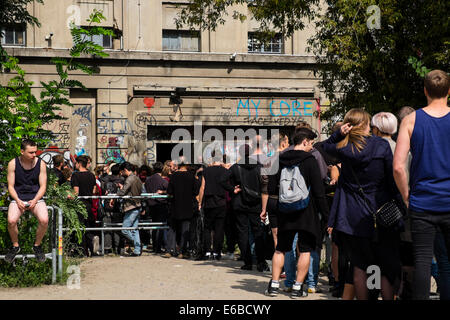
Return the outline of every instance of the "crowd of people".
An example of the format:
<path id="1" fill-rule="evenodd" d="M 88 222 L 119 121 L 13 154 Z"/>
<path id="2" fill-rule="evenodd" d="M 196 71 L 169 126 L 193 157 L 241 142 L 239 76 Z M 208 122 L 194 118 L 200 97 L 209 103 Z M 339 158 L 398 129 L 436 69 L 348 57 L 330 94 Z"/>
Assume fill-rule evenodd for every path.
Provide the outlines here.
<path id="1" fill-rule="evenodd" d="M 259 272 L 271 272 L 272 276 L 264 294 L 276 297 L 281 287 L 281 279 L 285 277 L 283 290 L 295 298 L 319 292 L 318 280 L 322 248 L 327 242 L 331 249 L 328 277 L 333 296 L 348 300 L 386 299 L 429 299 L 432 261 L 439 272 L 434 273 L 441 299 L 450 299 L 450 265 L 448 253 L 450 242 L 450 150 L 447 140 L 450 133 L 450 110 L 447 104 L 450 84 L 449 76 L 444 71 L 434 70 L 425 77 L 425 93 L 429 106 L 418 110 L 404 106 L 396 116 L 388 112 L 379 112 L 372 117 L 362 109 L 350 109 L 342 121 L 335 124 L 328 139 L 317 143 L 317 135 L 308 123 L 299 123 L 291 136 L 281 133 L 266 141 L 259 135 L 239 146 L 239 157 L 236 163 L 227 163 L 227 157 L 218 149 L 213 150 L 207 164 L 195 165 L 180 161 L 155 162 L 150 166 L 137 167 L 129 162 L 99 166 L 90 172 L 91 160 L 88 156 L 77 156 L 75 173 L 65 168 L 62 156 L 53 157 L 54 169 L 60 183 L 70 183 L 78 196 L 106 195 L 111 194 L 136 196 L 145 193 L 169 195 L 163 198 L 114 200 L 83 200 L 89 213 L 87 218 L 80 216 L 86 227 L 99 226 L 103 223 L 122 223 L 124 227 L 137 227 L 140 220 L 165 223 L 170 229 L 140 230 L 125 230 L 105 233 L 105 249 L 107 253 L 136 257 L 149 250 L 164 257 L 203 260 L 235 259 L 238 251 L 243 270 L 253 270 L 254 264 Z M 377 212 L 387 203 L 394 203 L 403 215 L 390 226 L 378 222 Z M 87 231 L 82 241 L 85 256 L 99 255 L 98 233 Z M 380 287 L 368 287 L 368 270 L 372 265 L 380 269 Z M 271 269 L 266 260 L 272 260 Z"/>

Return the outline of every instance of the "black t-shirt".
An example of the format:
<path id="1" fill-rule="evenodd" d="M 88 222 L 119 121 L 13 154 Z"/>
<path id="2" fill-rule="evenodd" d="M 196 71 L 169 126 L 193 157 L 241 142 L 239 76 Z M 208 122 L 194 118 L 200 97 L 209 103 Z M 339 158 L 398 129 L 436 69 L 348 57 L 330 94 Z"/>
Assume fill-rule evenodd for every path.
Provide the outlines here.
<path id="1" fill-rule="evenodd" d="M 219 207 L 226 206 L 226 191 L 223 186 L 222 182 L 227 176 L 228 170 L 221 166 L 213 166 L 203 169 L 203 176 L 205 180 L 205 184 L 204 199 L 203 208 L 215 208 Z"/>
<path id="2" fill-rule="evenodd" d="M 78 195 L 81 196 L 92 196 L 94 187 L 96 184 L 96 178 L 91 172 L 87 171 L 85 172 L 74 172 L 71 179 L 71 183 L 72 187 L 79 187 L 79 191 Z"/>
<path id="3" fill-rule="evenodd" d="M 66 180 L 63 174 L 59 169 L 55 168 L 53 168 L 52 171 L 57 177 L 58 179 L 58 184 L 61 185 L 65 182 L 66 182 Z"/>

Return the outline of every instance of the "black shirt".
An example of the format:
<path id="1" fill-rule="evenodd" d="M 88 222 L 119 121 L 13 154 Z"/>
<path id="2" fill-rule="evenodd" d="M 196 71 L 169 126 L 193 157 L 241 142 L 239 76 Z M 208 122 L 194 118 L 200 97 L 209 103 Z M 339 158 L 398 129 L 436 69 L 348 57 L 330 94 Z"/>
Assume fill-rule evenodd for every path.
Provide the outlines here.
<path id="1" fill-rule="evenodd" d="M 96 178 L 91 172 L 87 171 L 85 172 L 74 172 L 71 179 L 71 183 L 72 187 L 79 187 L 79 191 L 78 195 L 81 196 L 92 196 L 94 187 L 96 184 Z"/>
<path id="2" fill-rule="evenodd" d="M 200 186 L 200 183 L 191 172 L 185 171 L 177 171 L 171 175 L 168 186 L 167 193 L 172 196 L 170 210 L 171 219 L 181 220 L 192 219 L 195 208 L 195 198 L 198 194 Z"/>
<path id="3" fill-rule="evenodd" d="M 228 170 L 221 166 L 213 166 L 203 169 L 203 176 L 205 180 L 205 186 L 203 204 L 203 208 L 215 208 L 219 207 L 226 206 L 226 191 L 223 186 L 222 182 L 227 176 Z"/>
<path id="4" fill-rule="evenodd" d="M 67 181 L 66 180 L 62 172 L 62 171 L 55 167 L 52 170 L 52 171 L 56 176 L 58 179 L 58 185 L 62 185 L 62 184 Z"/>

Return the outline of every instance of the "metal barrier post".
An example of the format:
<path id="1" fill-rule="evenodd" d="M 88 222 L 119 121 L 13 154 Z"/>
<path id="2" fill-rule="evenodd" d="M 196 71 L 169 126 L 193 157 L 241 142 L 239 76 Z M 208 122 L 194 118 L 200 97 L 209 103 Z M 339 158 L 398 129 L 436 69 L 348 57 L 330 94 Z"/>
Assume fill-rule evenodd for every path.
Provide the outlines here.
<path id="1" fill-rule="evenodd" d="M 103 230 L 101 231 L 102 241 L 102 245 L 101 243 L 102 249 L 102 255 L 104 256 L 105 253 L 104 242 L 105 235 Z"/>
<path id="2" fill-rule="evenodd" d="M 51 232 L 49 237 L 51 242 L 52 266 L 52 284 L 56 284 L 56 272 L 57 268 L 56 261 L 56 216 L 54 207 L 48 207 L 51 208 L 52 215 L 52 219 Z"/>
<path id="3" fill-rule="evenodd" d="M 58 208 L 58 271 L 60 278 L 61 279 L 62 279 L 63 271 L 63 213 L 61 208 Z"/>

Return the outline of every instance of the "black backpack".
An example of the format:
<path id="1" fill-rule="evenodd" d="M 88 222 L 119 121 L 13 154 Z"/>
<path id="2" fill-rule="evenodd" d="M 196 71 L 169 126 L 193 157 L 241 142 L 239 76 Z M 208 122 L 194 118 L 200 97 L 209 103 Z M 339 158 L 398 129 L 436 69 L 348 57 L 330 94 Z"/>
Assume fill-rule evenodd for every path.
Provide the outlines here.
<path id="1" fill-rule="evenodd" d="M 243 204 L 247 206 L 255 206 L 261 203 L 260 183 L 259 176 L 259 166 L 257 166 L 249 172 L 254 172 L 258 174 L 256 181 L 256 190 L 251 189 L 248 185 L 246 179 L 244 179 L 245 173 L 244 175 L 243 170 L 240 165 L 237 165 L 237 169 L 239 173 L 240 183 L 240 187 L 241 191 L 240 193 Z"/>

